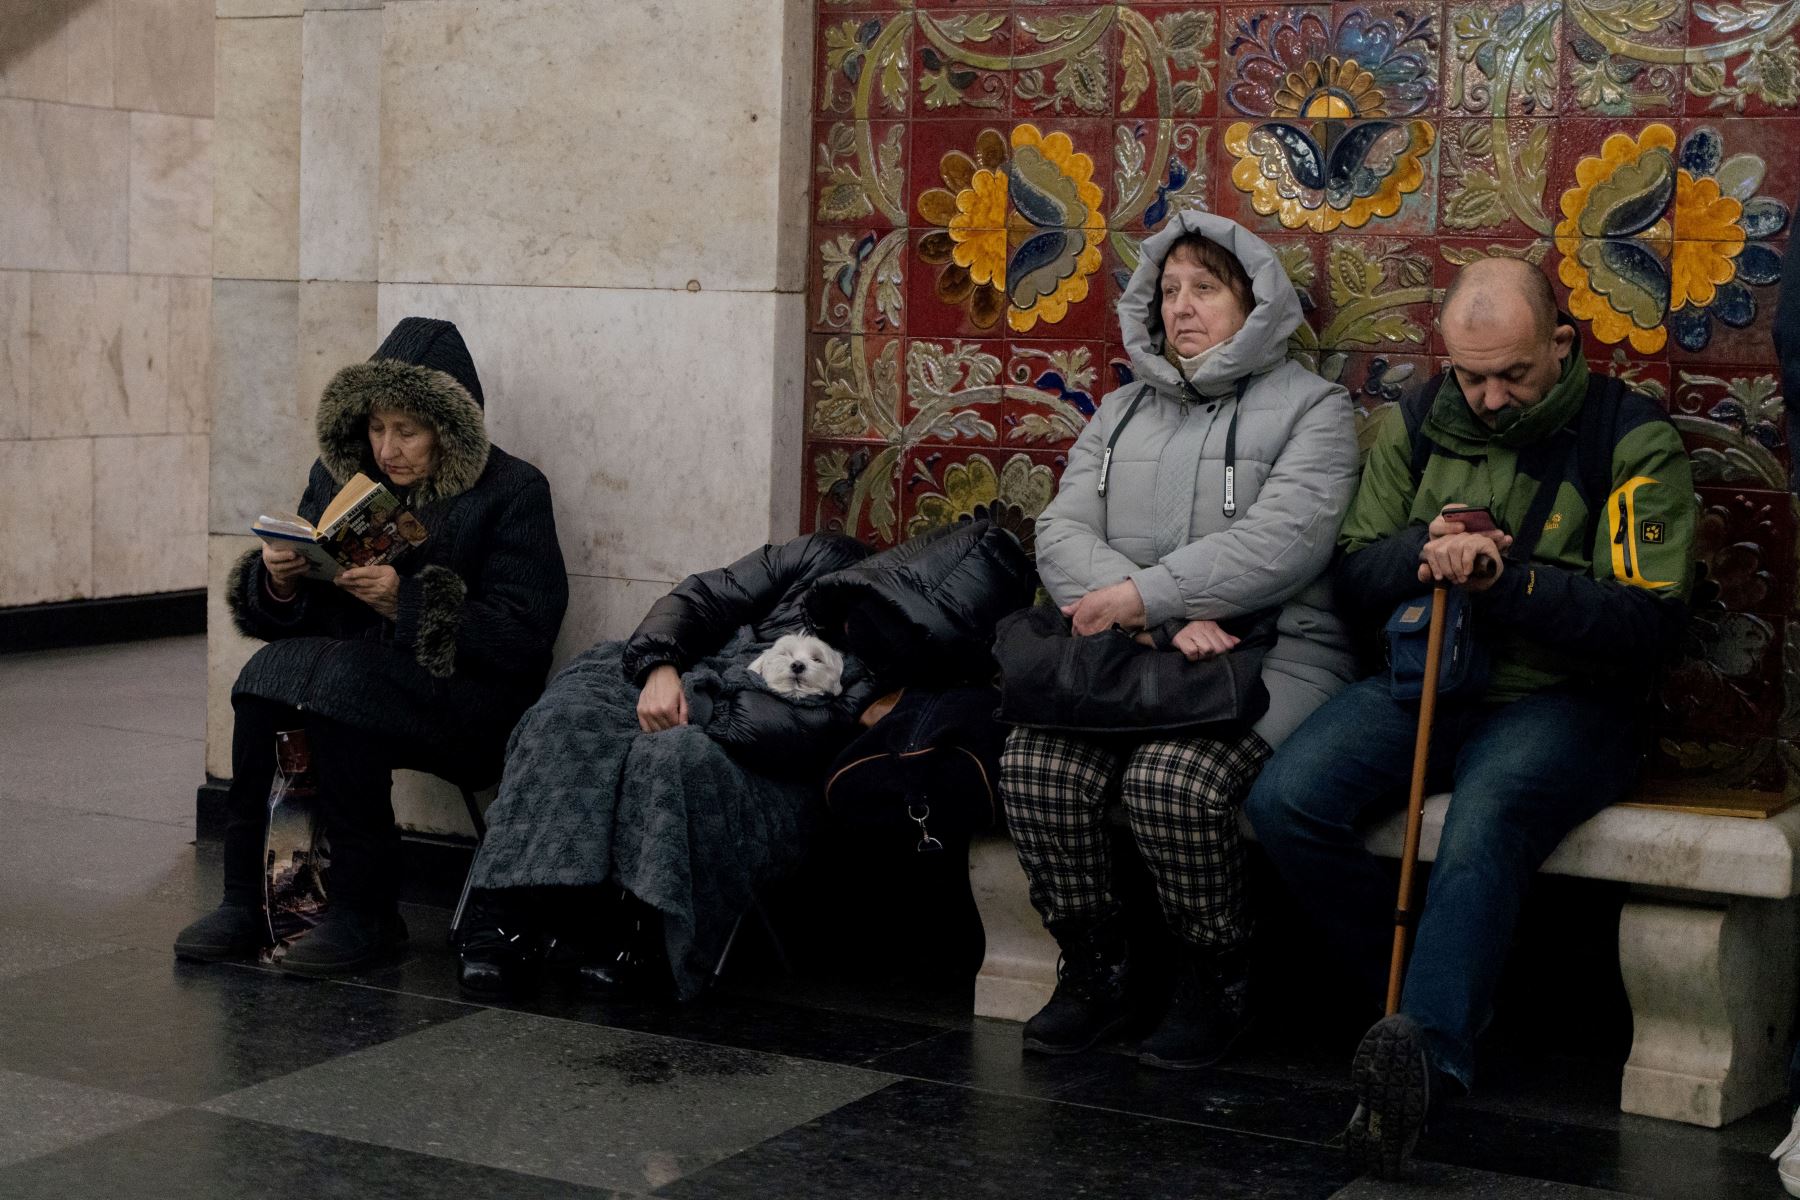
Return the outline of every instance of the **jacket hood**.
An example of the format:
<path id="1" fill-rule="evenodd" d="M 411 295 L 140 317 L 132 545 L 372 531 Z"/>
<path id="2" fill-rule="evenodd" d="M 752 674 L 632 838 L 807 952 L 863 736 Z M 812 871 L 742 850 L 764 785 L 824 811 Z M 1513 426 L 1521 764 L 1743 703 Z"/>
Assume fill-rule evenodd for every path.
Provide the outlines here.
<path id="1" fill-rule="evenodd" d="M 419 505 L 469 491 L 484 471 L 490 449 L 483 416 L 483 394 L 473 361 L 456 326 L 448 321 L 410 316 L 399 323 L 367 362 L 344 367 L 330 380 L 321 396 L 317 419 L 320 460 L 341 484 L 358 472 L 379 477 L 367 436 L 368 414 L 378 404 L 385 409 L 402 412 L 431 426 L 438 438 L 439 465 L 434 473 L 415 487 L 412 500 Z"/>
<path id="2" fill-rule="evenodd" d="M 1142 258 L 1117 305 L 1122 335 L 1136 378 L 1169 393 L 1186 394 L 1178 369 L 1164 357 L 1165 335 L 1161 319 L 1158 286 L 1162 265 L 1173 243 L 1187 233 L 1199 233 L 1234 254 L 1251 280 L 1254 305 L 1243 327 L 1206 357 L 1193 378 L 1194 387 L 1204 395 L 1229 394 L 1238 378 L 1272 369 L 1288 358 L 1288 338 L 1302 322 L 1301 302 L 1272 246 L 1231 220 L 1210 213 L 1185 211 L 1176 213 L 1164 228 L 1141 243 Z"/>

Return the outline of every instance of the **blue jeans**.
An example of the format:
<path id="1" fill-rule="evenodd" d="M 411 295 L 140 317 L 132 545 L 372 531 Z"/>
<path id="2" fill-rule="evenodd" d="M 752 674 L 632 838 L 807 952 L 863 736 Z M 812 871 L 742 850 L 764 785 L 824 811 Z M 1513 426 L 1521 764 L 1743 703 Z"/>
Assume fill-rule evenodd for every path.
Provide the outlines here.
<path id="1" fill-rule="evenodd" d="M 1434 728 L 1428 774 L 1430 791 L 1453 791 L 1404 982 L 1401 1010 L 1420 1024 L 1435 1065 L 1468 1087 L 1472 1081 L 1473 1044 L 1491 1016 L 1491 1001 L 1515 928 L 1523 892 L 1538 868 L 1572 828 L 1624 796 L 1638 774 L 1642 747 L 1639 714 L 1628 704 L 1590 693 L 1558 689 L 1502 704 L 1440 702 Z M 1355 684 L 1323 705 L 1287 740 L 1265 767 L 1245 805 L 1257 836 L 1288 886 L 1377 1000 L 1385 994 L 1396 896 L 1390 877 L 1363 845 L 1361 833 L 1375 817 L 1405 805 L 1416 733 L 1417 706 L 1393 700 L 1385 675 Z"/>

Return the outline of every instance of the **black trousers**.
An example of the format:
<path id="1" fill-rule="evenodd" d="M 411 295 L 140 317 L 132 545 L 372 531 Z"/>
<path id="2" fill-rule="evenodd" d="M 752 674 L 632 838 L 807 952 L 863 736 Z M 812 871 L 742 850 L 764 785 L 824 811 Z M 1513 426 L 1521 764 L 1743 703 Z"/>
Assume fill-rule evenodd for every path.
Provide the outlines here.
<path id="1" fill-rule="evenodd" d="M 378 734 L 255 696 L 234 695 L 233 775 L 228 794 L 223 852 L 224 896 L 226 903 L 262 906 L 268 797 L 276 768 L 276 733 L 282 731 L 305 729 L 319 792 L 319 810 L 331 849 L 331 892 L 334 903 L 365 910 L 391 906 L 398 897 L 400 878 L 400 840 L 391 803 L 392 771 L 398 766 L 418 766 L 432 757 L 423 749 L 387 734 Z"/>

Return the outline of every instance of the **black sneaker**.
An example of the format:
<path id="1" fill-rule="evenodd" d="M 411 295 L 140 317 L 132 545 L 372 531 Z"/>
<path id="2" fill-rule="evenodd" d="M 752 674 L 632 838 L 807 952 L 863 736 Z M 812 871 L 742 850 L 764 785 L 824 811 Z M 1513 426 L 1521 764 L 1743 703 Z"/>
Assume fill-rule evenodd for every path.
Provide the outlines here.
<path id="1" fill-rule="evenodd" d="M 237 961 L 255 959 L 260 951 L 269 944 L 268 926 L 261 908 L 226 903 L 190 924 L 177 935 L 173 948 L 176 958 L 201 962 Z"/>
<path id="2" fill-rule="evenodd" d="M 1115 918 L 1098 925 L 1085 923 L 1052 930 L 1063 949 L 1058 965 L 1058 982 L 1050 1001 L 1024 1026 L 1023 1043 L 1026 1050 L 1055 1055 L 1072 1054 L 1088 1049 L 1104 1037 L 1126 1025 L 1135 1014 L 1128 991 L 1129 955 Z"/>
<path id="3" fill-rule="evenodd" d="M 460 938 L 458 948 L 458 985 L 463 992 L 478 996 L 506 996 L 528 991 L 539 982 L 549 943 L 543 936 L 516 928 L 506 928 L 491 920 L 470 924 Z"/>
<path id="4" fill-rule="evenodd" d="M 1398 1179 L 1425 1125 L 1435 1099 L 1433 1090 L 1445 1078 L 1432 1067 L 1418 1024 L 1402 1013 L 1384 1017 L 1366 1032 L 1355 1054 L 1351 1076 L 1359 1104 L 1344 1135 L 1344 1147 L 1354 1163 L 1377 1178 Z"/>
<path id="5" fill-rule="evenodd" d="M 590 944 L 574 969 L 575 986 L 585 996 L 598 1000 L 660 1003 L 674 998 L 673 980 L 666 953 L 661 913 L 626 893 L 617 911 L 610 914 L 605 933 Z"/>
<path id="6" fill-rule="evenodd" d="M 403 920 L 395 910 L 371 912 L 352 909 L 335 909 L 328 912 L 320 924 L 294 942 L 276 963 L 284 972 L 311 977 L 326 977 L 346 974 L 391 960 L 407 940 L 407 931 Z"/>
<path id="7" fill-rule="evenodd" d="M 1176 985 L 1167 1011 L 1157 1029 L 1140 1045 L 1138 1058 L 1141 1064 L 1165 1069 L 1188 1070 L 1212 1066 L 1227 1056 L 1252 1023 L 1247 955 L 1241 950 L 1214 952 L 1188 947 L 1177 969 Z"/>

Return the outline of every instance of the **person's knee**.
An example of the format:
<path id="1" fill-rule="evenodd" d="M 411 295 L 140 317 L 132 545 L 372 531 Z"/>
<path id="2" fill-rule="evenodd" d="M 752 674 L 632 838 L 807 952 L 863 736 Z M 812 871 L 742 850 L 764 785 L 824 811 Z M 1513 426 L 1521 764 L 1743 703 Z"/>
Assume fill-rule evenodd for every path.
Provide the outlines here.
<path id="1" fill-rule="evenodd" d="M 1283 843 L 1293 835 L 1303 816 L 1301 801 L 1306 792 L 1282 754 L 1278 754 L 1266 764 L 1253 784 L 1245 800 L 1244 812 L 1259 842 L 1269 847 Z"/>

